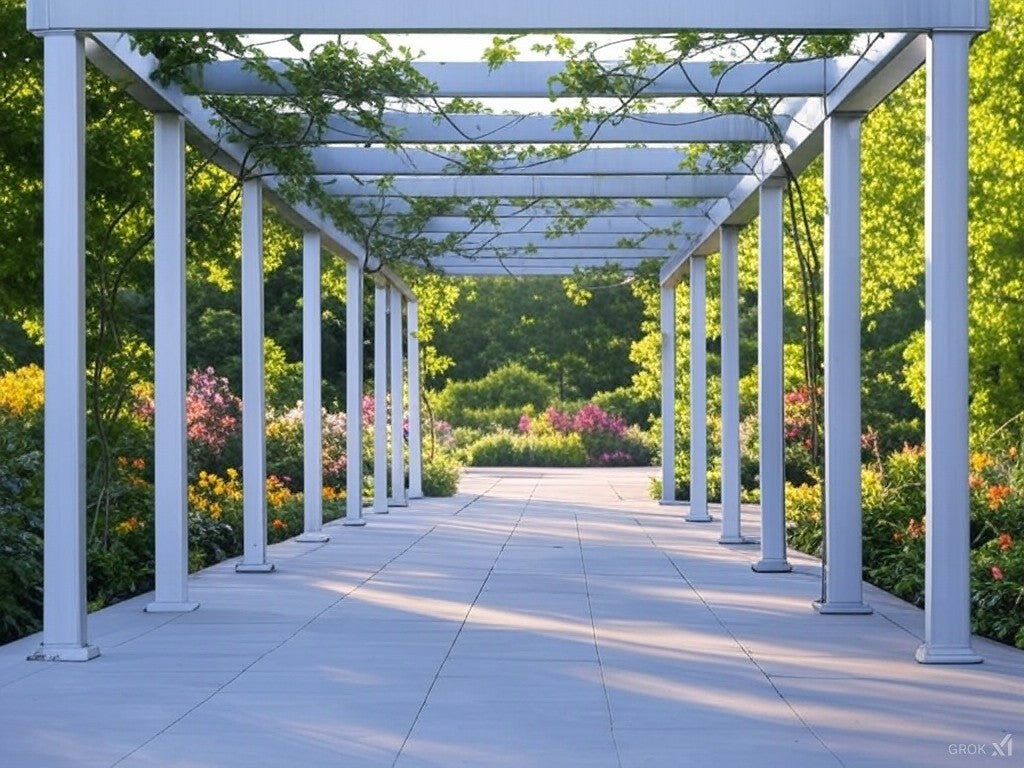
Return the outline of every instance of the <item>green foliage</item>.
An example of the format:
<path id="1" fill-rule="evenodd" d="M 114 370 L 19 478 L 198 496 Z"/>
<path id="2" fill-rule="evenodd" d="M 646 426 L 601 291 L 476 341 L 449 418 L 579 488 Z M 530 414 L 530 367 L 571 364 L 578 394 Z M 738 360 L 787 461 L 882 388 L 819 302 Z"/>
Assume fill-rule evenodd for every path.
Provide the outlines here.
<path id="1" fill-rule="evenodd" d="M 587 454 L 581 437 L 577 434 L 564 435 L 558 434 L 535 435 L 514 433 L 508 430 L 499 430 L 473 443 L 468 452 L 468 463 L 472 466 L 586 467 Z"/>
<path id="2" fill-rule="evenodd" d="M 971 564 L 972 586 L 972 630 L 998 640 L 1024 648 L 1024 541 L 1007 533 L 990 540 L 972 552 Z"/>
<path id="3" fill-rule="evenodd" d="M 660 400 L 653 398 L 639 398 L 630 387 L 621 387 L 614 390 L 596 393 L 590 400 L 609 413 L 622 418 L 627 422 L 648 430 L 660 409 Z"/>
<path id="4" fill-rule="evenodd" d="M 436 453 L 433 457 L 424 459 L 422 470 L 422 487 L 425 497 L 449 497 L 455 495 L 462 468 L 452 455 L 445 453 Z"/>
<path id="5" fill-rule="evenodd" d="M 43 523 L 41 509 L 42 456 L 25 437 L 19 421 L 0 415 L 0 644 L 37 630 L 41 627 L 42 603 L 42 575 Z"/>
<path id="6" fill-rule="evenodd" d="M 519 363 L 540 373 L 558 386 L 559 400 L 587 398 L 595 393 L 628 385 L 635 366 L 629 360 L 630 345 L 638 338 L 642 306 L 631 293 L 629 281 L 620 273 L 612 277 L 604 274 L 575 276 L 571 281 L 549 278 L 514 279 L 510 278 L 461 279 L 453 282 L 459 288 L 458 300 L 451 305 L 452 320 L 434 342 L 439 356 L 455 362 L 446 375 L 459 380 L 477 379 L 509 363 Z"/>
<path id="7" fill-rule="evenodd" d="M 544 377 L 515 362 L 497 369 L 477 381 L 451 381 L 434 399 L 435 415 L 456 427 L 470 426 L 484 429 L 494 426 L 503 426 L 510 429 L 516 426 L 524 409 L 531 408 L 538 411 L 554 399 L 554 389 Z"/>

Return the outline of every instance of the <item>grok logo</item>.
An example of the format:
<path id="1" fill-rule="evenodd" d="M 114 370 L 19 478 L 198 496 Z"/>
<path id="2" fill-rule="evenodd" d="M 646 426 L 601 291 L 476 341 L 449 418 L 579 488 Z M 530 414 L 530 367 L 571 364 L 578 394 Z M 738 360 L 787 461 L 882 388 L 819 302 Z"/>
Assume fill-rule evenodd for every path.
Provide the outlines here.
<path id="1" fill-rule="evenodd" d="M 1013 756 L 1013 734 L 1006 734 L 1000 742 L 982 743 L 964 743 L 950 744 L 947 749 L 950 755 L 983 756 L 1000 758 Z"/>

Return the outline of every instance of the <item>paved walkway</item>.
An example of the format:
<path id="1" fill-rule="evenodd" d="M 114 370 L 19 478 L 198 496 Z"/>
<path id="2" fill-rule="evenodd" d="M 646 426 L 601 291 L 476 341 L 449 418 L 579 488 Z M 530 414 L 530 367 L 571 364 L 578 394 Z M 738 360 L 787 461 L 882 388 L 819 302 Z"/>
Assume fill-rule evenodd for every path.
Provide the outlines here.
<path id="1" fill-rule="evenodd" d="M 148 767 L 171 768 L 452 768 L 756 766 L 1024 766 L 1024 653 L 979 639 L 983 666 L 923 667 L 912 660 L 923 625 L 921 612 L 871 588 L 872 616 L 819 616 L 809 605 L 819 591 L 819 568 L 814 560 L 793 554 L 794 574 L 753 574 L 754 549 L 717 545 L 718 525 L 686 524 L 680 507 L 659 507 L 647 498 L 649 470 L 469 471 L 455 499 L 417 501 L 359 529 L 330 525 L 331 541 L 321 546 L 288 542 L 271 548 L 276 574 L 234 574 L 230 562 L 204 571 L 191 582 L 200 611 L 178 616 L 144 614 L 145 596 L 90 616 L 90 639 L 101 645 L 102 657 L 83 665 L 24 662 L 37 637 L 0 648 L 0 764 L 5 768 Z M 994 743 L 1005 753 L 1016 737 L 1016 754 L 999 758 Z"/>

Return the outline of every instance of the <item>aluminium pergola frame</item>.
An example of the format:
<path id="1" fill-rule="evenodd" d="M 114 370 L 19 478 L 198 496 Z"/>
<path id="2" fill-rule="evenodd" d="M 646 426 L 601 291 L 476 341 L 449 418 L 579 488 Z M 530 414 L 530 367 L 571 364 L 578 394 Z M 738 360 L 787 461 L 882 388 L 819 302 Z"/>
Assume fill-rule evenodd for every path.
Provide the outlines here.
<path id="1" fill-rule="evenodd" d="M 479 4 L 476 0 L 452 0 L 441 7 L 390 0 L 340 8 L 320 0 L 146 3 L 129 0 L 28 0 L 28 27 L 45 39 L 45 125 L 46 533 L 44 634 L 36 659 L 87 660 L 99 653 L 88 641 L 85 622 L 84 341 L 84 63 L 87 56 L 155 114 L 156 329 L 157 591 L 151 610 L 184 611 L 197 607 L 188 597 L 184 396 L 184 148 L 186 124 L 192 141 L 217 150 L 217 163 L 236 173 L 246 148 L 223 141 L 198 99 L 148 80 L 155 62 L 134 52 L 121 31 L 229 29 L 249 33 L 527 32 L 673 33 L 681 29 L 759 33 L 884 32 L 860 56 L 774 66 L 746 63 L 722 77 L 704 63 L 690 62 L 651 88 L 650 95 L 681 98 L 714 87 L 719 95 L 764 95 L 779 99 L 772 132 L 740 115 L 667 112 L 595 127 L 588 149 L 545 168 L 499 167 L 500 179 L 459 175 L 456 157 L 418 151 L 416 145 L 488 142 L 516 144 L 573 141 L 543 116 L 452 115 L 445 122 L 411 112 L 387 117 L 411 147 L 402 155 L 350 147 L 373 138 L 339 113 L 324 138 L 335 147 L 314 150 L 318 172 L 337 195 L 374 196 L 374 179 L 394 175 L 393 195 L 610 199 L 615 204 L 557 242 L 542 240 L 553 212 L 541 204 L 532 215 L 505 201 L 497 220 L 482 225 L 458 214 L 438 217 L 424 228 L 425 238 L 469 231 L 473 256 L 453 252 L 433 265 L 452 274 L 565 274 L 577 267 L 616 262 L 628 271 L 641 258 L 661 255 L 664 503 L 674 503 L 676 287 L 686 273 L 690 282 L 691 521 L 709 522 L 706 487 L 705 258 L 721 251 L 723 543 L 744 542 L 739 522 L 738 362 L 736 265 L 739 230 L 759 216 L 760 250 L 758 323 L 762 538 L 757 572 L 788 572 L 783 492 L 782 381 L 782 205 L 787 166 L 797 174 L 824 149 L 826 204 L 825 252 L 826 564 L 822 613 L 864 613 L 861 574 L 859 293 L 860 127 L 862 118 L 925 61 L 928 67 L 926 185 L 926 376 L 927 506 L 925 639 L 915 656 L 927 664 L 980 662 L 970 643 L 967 448 L 967 57 L 970 40 L 988 27 L 988 0 L 860 0 L 854 4 L 791 0 L 672 5 L 656 0 L 593 0 L 583 13 L 566 3 Z M 262 199 L 265 193 L 304 234 L 304 350 L 307 478 L 319 476 L 319 267 L 322 247 L 346 260 L 348 283 L 348 456 L 360 455 L 362 297 L 365 255 L 357 243 L 314 209 L 281 201 L 271 168 L 243 185 L 243 296 L 245 551 L 237 570 L 267 571 L 265 532 L 262 337 Z M 387 498 L 385 407 L 389 370 L 393 403 L 402 398 L 403 306 L 406 311 L 410 421 L 409 498 L 420 494 L 416 297 L 386 268 L 375 273 L 375 512 L 406 501 L 399 406 L 392 410 L 392 500 Z M 490 73 L 484 64 L 416 63 L 438 87 L 435 95 L 477 98 L 546 96 L 558 63 L 517 62 Z M 750 142 L 758 145 L 740 165 L 723 173 L 681 174 L 673 147 L 692 142 Z M 273 89 L 233 63 L 214 63 L 193 76 L 208 93 L 266 95 Z M 363 524 L 360 461 L 349 461 L 347 525 Z M 304 541 L 323 541 L 316 502 L 307 508 Z M 763 147 L 779 136 L 781 157 Z M 395 198 L 384 205 L 400 213 L 406 201 Z M 608 245 L 614 237 L 632 242 L 619 249 Z"/>

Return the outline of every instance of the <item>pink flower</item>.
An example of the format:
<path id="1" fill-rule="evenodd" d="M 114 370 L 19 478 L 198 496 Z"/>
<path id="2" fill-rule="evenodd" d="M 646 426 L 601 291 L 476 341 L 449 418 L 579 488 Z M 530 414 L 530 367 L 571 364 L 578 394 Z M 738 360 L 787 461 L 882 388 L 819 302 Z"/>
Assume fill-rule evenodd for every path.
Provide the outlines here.
<path id="1" fill-rule="evenodd" d="M 991 566 L 991 573 L 993 580 L 999 581 L 1004 579 L 1004 575 L 1000 567 L 996 566 Z"/>

